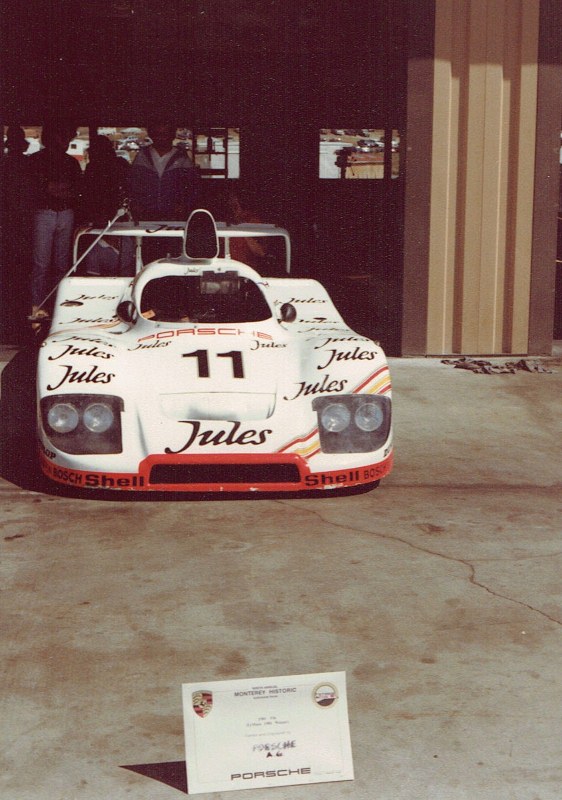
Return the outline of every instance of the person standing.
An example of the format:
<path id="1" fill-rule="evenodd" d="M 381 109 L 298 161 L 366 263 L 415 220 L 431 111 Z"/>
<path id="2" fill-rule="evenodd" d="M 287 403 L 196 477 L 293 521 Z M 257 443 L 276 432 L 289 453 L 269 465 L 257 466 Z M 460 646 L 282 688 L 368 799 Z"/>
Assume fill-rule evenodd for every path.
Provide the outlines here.
<path id="1" fill-rule="evenodd" d="M 195 206 L 199 192 L 200 181 L 198 172 L 184 146 L 174 145 L 177 126 L 167 122 L 158 122 L 148 126 L 147 131 L 152 143 L 148 146 L 141 147 L 136 156 L 130 171 L 130 195 L 131 211 L 135 220 L 160 221 L 180 221 L 185 222 Z M 162 243 L 155 242 L 156 247 L 151 247 L 151 242 L 145 240 L 142 251 L 146 251 L 144 261 L 167 254 L 159 251 L 181 248 L 179 240 L 167 239 Z"/>
<path id="2" fill-rule="evenodd" d="M 104 227 L 112 220 L 128 198 L 128 185 L 130 166 L 126 160 L 117 156 L 111 141 L 103 135 L 95 134 L 89 138 L 88 163 L 84 172 L 81 196 L 77 217 L 78 224 Z M 83 262 L 86 273 L 105 276 L 118 275 L 134 275 L 134 242 L 127 237 L 115 237 L 107 236 L 102 239 L 85 258 Z"/>
<path id="3" fill-rule="evenodd" d="M 112 143 L 106 136 L 94 134 L 89 138 L 88 155 L 88 162 L 84 172 L 78 218 L 80 223 L 89 224 L 99 226 L 104 225 L 114 217 L 117 211 L 128 196 L 128 187 L 129 175 L 131 167 L 126 160 L 117 156 Z"/>
<path id="4" fill-rule="evenodd" d="M 31 285 L 32 305 L 31 319 L 47 316 L 47 312 L 42 305 L 48 293 L 70 268 L 72 240 L 74 228 L 75 212 L 79 199 L 82 176 L 81 168 L 76 159 L 66 153 L 70 139 L 76 134 L 76 126 L 54 123 L 43 126 L 42 137 L 43 149 L 29 157 L 30 178 L 33 191 L 32 256 L 32 281 Z"/>

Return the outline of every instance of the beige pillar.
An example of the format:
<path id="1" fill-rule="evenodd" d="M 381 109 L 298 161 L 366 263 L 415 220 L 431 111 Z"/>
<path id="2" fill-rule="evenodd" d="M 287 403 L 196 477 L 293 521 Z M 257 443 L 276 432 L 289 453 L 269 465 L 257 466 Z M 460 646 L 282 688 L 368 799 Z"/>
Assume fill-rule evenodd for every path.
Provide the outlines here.
<path id="1" fill-rule="evenodd" d="M 537 106 L 537 64 L 539 21 L 539 0 L 436 0 L 434 97 L 428 301 L 427 353 L 526 353 L 528 338 L 536 110 Z"/>

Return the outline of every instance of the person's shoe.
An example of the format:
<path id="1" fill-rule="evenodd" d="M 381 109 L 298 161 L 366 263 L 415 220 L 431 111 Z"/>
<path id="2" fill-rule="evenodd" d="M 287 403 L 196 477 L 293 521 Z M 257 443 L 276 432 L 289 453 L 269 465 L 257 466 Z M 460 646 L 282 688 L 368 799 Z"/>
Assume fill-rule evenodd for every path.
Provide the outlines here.
<path id="1" fill-rule="evenodd" d="M 28 320 L 33 324 L 31 326 L 33 331 L 37 332 L 41 327 L 43 321 L 49 318 L 48 312 L 38 306 L 33 306 L 31 315 L 28 316 Z"/>
<path id="2" fill-rule="evenodd" d="M 32 313 L 27 317 L 31 321 L 38 321 L 49 317 L 48 312 L 43 309 L 39 306 L 32 306 Z"/>

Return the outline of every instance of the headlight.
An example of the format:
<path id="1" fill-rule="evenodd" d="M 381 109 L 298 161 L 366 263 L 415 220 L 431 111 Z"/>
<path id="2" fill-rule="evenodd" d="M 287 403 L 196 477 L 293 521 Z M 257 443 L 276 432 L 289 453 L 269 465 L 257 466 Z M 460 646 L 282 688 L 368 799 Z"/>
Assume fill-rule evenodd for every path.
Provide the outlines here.
<path id="1" fill-rule="evenodd" d="M 321 424 L 327 431 L 335 433 L 343 431 L 350 424 L 351 416 L 349 409 L 343 403 L 330 403 L 321 411 Z"/>
<path id="2" fill-rule="evenodd" d="M 63 434 L 71 432 L 78 426 L 80 419 L 77 409 L 69 403 L 55 403 L 49 410 L 47 416 L 47 420 L 50 427 L 57 433 Z"/>
<path id="3" fill-rule="evenodd" d="M 103 403 L 93 403 L 86 408 L 83 414 L 83 421 L 86 428 L 93 433 L 104 433 L 111 427 L 114 421 L 114 414 L 110 406 Z"/>
<path id="4" fill-rule="evenodd" d="M 337 401 L 332 397 L 325 396 L 313 398 L 312 405 L 318 415 L 318 424 L 321 450 L 325 453 L 363 453 L 376 451 L 385 444 L 390 434 L 391 420 L 391 399 L 384 395 L 370 395 L 352 394 L 338 396 Z"/>
<path id="5" fill-rule="evenodd" d="M 52 395 L 42 398 L 40 402 L 42 425 L 45 434 L 56 449 L 69 454 L 112 454 L 122 452 L 121 413 L 125 407 L 122 398 L 110 395 L 84 394 L 73 393 L 65 395 Z"/>
<path id="6" fill-rule="evenodd" d="M 382 425 L 384 420 L 384 415 L 382 409 L 378 404 L 365 402 L 360 405 L 355 412 L 354 420 L 357 427 L 366 432 L 374 431 Z"/>

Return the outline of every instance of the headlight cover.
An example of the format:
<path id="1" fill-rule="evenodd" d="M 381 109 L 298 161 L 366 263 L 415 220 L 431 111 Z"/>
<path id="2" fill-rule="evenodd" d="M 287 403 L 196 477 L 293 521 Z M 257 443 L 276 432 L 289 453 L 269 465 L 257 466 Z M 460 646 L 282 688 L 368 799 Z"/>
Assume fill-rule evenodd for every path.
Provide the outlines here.
<path id="1" fill-rule="evenodd" d="M 317 411 L 321 450 L 326 453 L 347 453 L 375 451 L 384 445 L 389 436 L 391 423 L 391 398 L 381 395 L 353 395 L 338 395 L 337 399 L 333 397 L 316 397 L 312 402 L 313 409 Z"/>
<path id="2" fill-rule="evenodd" d="M 56 449 L 72 454 L 109 454 L 122 452 L 121 413 L 124 407 L 123 398 L 107 395 L 73 394 L 47 396 L 41 399 L 40 403 L 42 424 L 45 434 Z"/>
<path id="3" fill-rule="evenodd" d="M 324 428 L 329 432 L 338 433 L 346 429 L 351 421 L 351 414 L 347 405 L 343 403 L 334 402 L 325 406 L 320 413 L 321 423 Z"/>
<path id="4" fill-rule="evenodd" d="M 115 419 L 113 410 L 109 404 L 97 402 L 88 405 L 83 414 L 83 422 L 85 426 L 90 432 L 99 434 L 104 433 L 113 425 Z"/>
<path id="5" fill-rule="evenodd" d="M 57 433 L 63 434 L 71 432 L 78 426 L 80 419 L 78 411 L 71 403 L 58 403 L 52 404 L 47 415 L 48 426 Z"/>
<path id="6" fill-rule="evenodd" d="M 380 404 L 372 402 L 364 402 L 355 410 L 354 419 L 355 423 L 362 431 L 369 432 L 375 431 L 383 425 L 384 421 L 384 413 Z"/>

